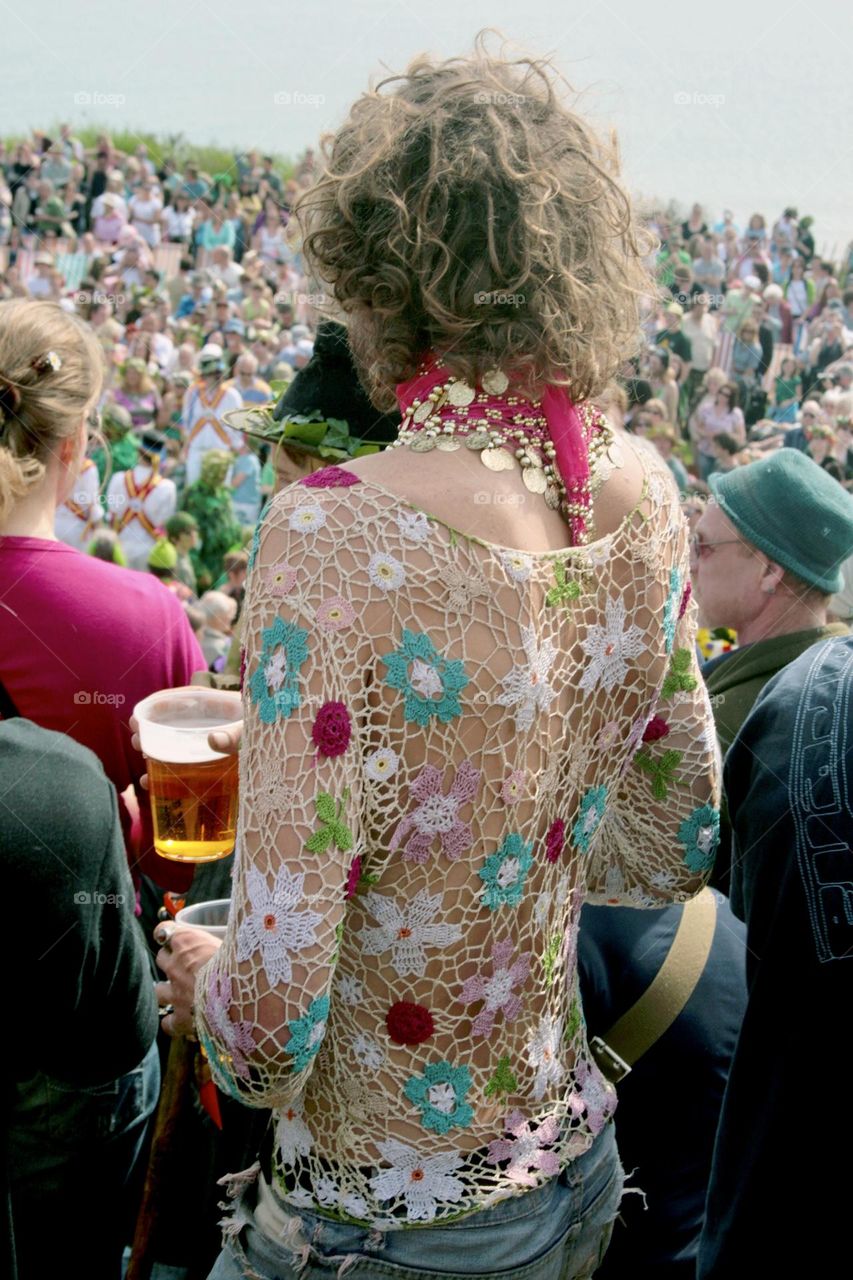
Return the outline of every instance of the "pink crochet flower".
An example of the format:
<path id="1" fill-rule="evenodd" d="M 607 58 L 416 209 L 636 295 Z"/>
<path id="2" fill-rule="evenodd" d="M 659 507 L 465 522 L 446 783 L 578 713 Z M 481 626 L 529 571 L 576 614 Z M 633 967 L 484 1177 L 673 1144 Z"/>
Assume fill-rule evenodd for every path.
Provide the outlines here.
<path id="1" fill-rule="evenodd" d="M 616 721 L 608 721 L 602 728 L 597 738 L 597 746 L 602 750 L 608 750 L 614 746 L 619 739 L 620 733 L 620 724 Z"/>
<path id="2" fill-rule="evenodd" d="M 345 705 L 338 701 L 331 701 L 324 704 L 318 712 L 312 730 L 312 738 L 321 753 L 328 757 L 339 756 L 345 752 L 351 739 L 351 721 L 349 713 Z"/>
<path id="3" fill-rule="evenodd" d="M 345 899 L 349 901 L 355 894 L 361 877 L 362 861 L 360 854 L 355 856 L 349 870 L 345 890 Z"/>
<path id="4" fill-rule="evenodd" d="M 265 585 L 271 594 L 276 597 L 282 597 L 289 593 L 295 584 L 297 577 L 297 571 L 283 561 L 270 567 L 264 574 Z"/>
<path id="5" fill-rule="evenodd" d="M 517 770 L 510 773 L 502 785 L 501 790 L 501 797 L 505 804 L 512 805 L 517 804 L 522 798 L 526 782 L 526 775 L 524 771 Z"/>
<path id="6" fill-rule="evenodd" d="M 360 483 L 359 476 L 336 465 L 331 465 L 320 470 L 316 471 L 301 479 L 299 483 L 307 487 L 325 488 L 346 487 Z"/>
<path id="7" fill-rule="evenodd" d="M 692 595 L 692 583 L 688 580 L 683 593 L 678 615 L 679 620 L 682 618 L 687 608 Z"/>
<path id="8" fill-rule="evenodd" d="M 328 598 L 319 605 L 316 612 L 316 622 L 326 632 L 339 630 L 351 624 L 356 615 L 355 610 L 351 604 L 341 596 L 334 596 Z"/>
<path id="9" fill-rule="evenodd" d="M 459 818 L 459 810 L 466 803 L 472 801 L 478 790 L 481 774 L 467 759 L 460 764 L 447 796 L 442 793 L 443 772 L 434 766 L 426 765 L 411 785 L 410 792 L 419 805 L 397 825 L 391 839 L 390 850 L 395 851 L 405 835 L 411 831 L 403 856 L 405 860 L 423 864 L 427 861 L 436 835 L 440 838 L 441 851 L 451 860 L 457 860 L 473 843 L 473 835 L 470 825 Z"/>
<path id="10" fill-rule="evenodd" d="M 250 1075 L 245 1055 L 252 1053 L 257 1047 L 252 1035 L 252 1024 L 248 1022 L 233 1022 L 230 1017 L 230 1010 L 233 1002 L 231 979 L 215 972 L 208 991 L 207 1012 L 213 1034 L 230 1056 L 235 1075 L 247 1080 Z"/>
<path id="11" fill-rule="evenodd" d="M 655 715 L 646 726 L 642 736 L 642 741 L 647 743 L 657 741 L 667 736 L 670 732 L 670 726 L 662 717 Z"/>
<path id="12" fill-rule="evenodd" d="M 577 1113 L 581 1106 L 585 1107 L 589 1130 L 596 1136 L 601 1130 L 605 1122 L 615 1110 L 616 1098 L 615 1090 L 609 1088 L 599 1070 L 591 1067 L 590 1063 L 583 1059 L 575 1065 L 574 1074 L 581 1093 L 580 1099 L 575 1094 L 570 1101 L 571 1109 Z"/>
<path id="13" fill-rule="evenodd" d="M 559 1132 L 559 1122 L 556 1117 L 549 1117 L 541 1123 L 535 1131 L 531 1130 L 530 1123 L 517 1108 L 506 1117 L 506 1129 L 510 1137 L 491 1141 L 488 1150 L 488 1161 L 494 1165 L 509 1159 L 509 1164 L 504 1171 L 505 1176 L 510 1180 L 526 1186 L 535 1186 L 537 1181 L 532 1171 L 538 1171 L 548 1176 L 559 1174 L 559 1160 L 554 1152 L 542 1149 L 557 1140 Z"/>
<path id="14" fill-rule="evenodd" d="M 484 1006 L 472 1021 L 472 1036 L 491 1037 L 497 1014 L 502 1012 L 506 1022 L 512 1022 L 521 1010 L 524 1001 L 514 988 L 524 985 L 530 970 L 530 952 L 524 952 L 510 965 L 514 943 L 508 938 L 493 945 L 491 956 L 494 968 L 490 977 L 475 975 L 464 982 L 458 1000 L 459 1004 L 468 1004 L 484 1000 Z"/>
<path id="15" fill-rule="evenodd" d="M 546 837 L 546 858 L 549 863 L 557 862 L 564 850 L 565 838 L 565 822 L 558 818 L 551 824 Z"/>

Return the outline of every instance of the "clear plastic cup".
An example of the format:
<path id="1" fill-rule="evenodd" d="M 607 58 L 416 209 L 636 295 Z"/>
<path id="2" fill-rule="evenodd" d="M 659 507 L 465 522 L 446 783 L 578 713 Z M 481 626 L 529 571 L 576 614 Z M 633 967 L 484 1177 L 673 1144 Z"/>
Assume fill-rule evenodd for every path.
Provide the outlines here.
<path id="1" fill-rule="evenodd" d="M 229 855 L 235 846 L 238 792 L 238 755 L 213 752 L 206 741 L 211 730 L 233 727 L 242 717 L 241 694 L 198 686 L 188 686 L 156 692 L 136 705 L 133 715 L 137 718 L 141 750 L 146 755 L 155 849 L 166 859 L 195 863 L 213 861 Z"/>

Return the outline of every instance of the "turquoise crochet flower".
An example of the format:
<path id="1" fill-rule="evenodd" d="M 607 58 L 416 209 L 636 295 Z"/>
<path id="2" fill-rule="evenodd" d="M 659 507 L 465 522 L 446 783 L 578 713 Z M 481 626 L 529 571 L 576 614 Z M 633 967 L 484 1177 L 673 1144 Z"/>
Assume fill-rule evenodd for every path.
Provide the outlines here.
<path id="1" fill-rule="evenodd" d="M 682 581 L 680 571 L 675 566 L 670 569 L 669 584 L 669 593 L 665 605 L 662 625 L 665 637 L 665 650 L 667 654 L 671 654 L 674 646 L 676 629 L 679 608 L 682 596 Z"/>
<path id="2" fill-rule="evenodd" d="M 504 839 L 497 851 L 489 856 L 478 873 L 486 886 L 479 900 L 493 910 L 505 903 L 514 907 L 521 901 L 526 876 L 533 862 L 532 853 L 533 844 L 524 842 L 519 833 L 510 833 Z"/>
<path id="3" fill-rule="evenodd" d="M 287 1025 L 291 1033 L 291 1037 L 285 1046 L 285 1051 L 293 1056 L 292 1070 L 296 1072 L 303 1070 L 317 1053 L 326 1031 L 326 1021 L 329 1012 L 330 1002 L 328 995 L 313 1000 L 307 1012 L 302 1018 L 288 1021 Z"/>
<path id="4" fill-rule="evenodd" d="M 439 654 L 426 634 L 404 629 L 402 644 L 398 650 L 381 657 L 388 669 L 384 682 L 390 687 L 404 692 L 404 718 L 425 727 L 433 716 L 443 723 L 461 715 L 461 707 L 457 694 L 470 682 L 461 660 L 447 660 Z"/>
<path id="5" fill-rule="evenodd" d="M 255 564 L 259 548 L 261 528 L 261 521 L 259 520 L 255 528 L 248 560 L 247 565 L 247 574 L 251 572 Z"/>
<path id="6" fill-rule="evenodd" d="M 453 1067 L 448 1061 L 439 1061 L 427 1065 L 422 1076 L 414 1076 L 406 1082 L 403 1092 L 408 1099 L 421 1109 L 423 1127 L 444 1135 L 453 1127 L 469 1128 L 474 1110 L 463 1098 L 472 1085 L 472 1079 L 467 1067 Z"/>
<path id="7" fill-rule="evenodd" d="M 590 844 L 604 815 L 607 802 L 607 788 L 602 785 L 589 788 L 583 797 L 578 816 L 572 831 L 572 841 L 585 855 L 588 851 Z"/>
<path id="8" fill-rule="evenodd" d="M 204 1031 L 199 1030 L 199 1041 L 205 1052 L 213 1079 L 216 1085 L 220 1090 L 240 1103 L 244 1103 L 245 1099 L 238 1086 L 234 1075 L 226 1058 L 222 1056 L 218 1047 L 215 1043 Z"/>
<path id="9" fill-rule="evenodd" d="M 696 809 L 679 827 L 678 838 L 685 848 L 684 863 L 691 872 L 697 874 L 710 870 L 714 863 L 720 834 L 720 812 L 707 804 Z"/>
<path id="10" fill-rule="evenodd" d="M 264 629 L 262 633 L 263 647 L 258 666 L 249 681 L 249 691 L 253 701 L 259 708 L 260 720 L 268 725 L 274 723 L 279 715 L 287 717 L 302 704 L 299 686 L 299 674 L 301 666 L 308 656 L 307 631 L 291 621 L 286 622 L 278 616 L 271 627 Z"/>

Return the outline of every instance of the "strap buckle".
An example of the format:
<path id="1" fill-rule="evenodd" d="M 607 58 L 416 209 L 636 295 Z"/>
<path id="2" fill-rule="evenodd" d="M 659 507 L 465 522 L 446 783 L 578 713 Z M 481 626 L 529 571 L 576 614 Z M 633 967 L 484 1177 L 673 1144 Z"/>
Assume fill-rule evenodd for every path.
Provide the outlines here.
<path id="1" fill-rule="evenodd" d="M 613 1084 L 617 1084 L 631 1072 L 631 1066 L 598 1035 L 588 1042 L 590 1051 L 597 1065 L 607 1079 Z"/>

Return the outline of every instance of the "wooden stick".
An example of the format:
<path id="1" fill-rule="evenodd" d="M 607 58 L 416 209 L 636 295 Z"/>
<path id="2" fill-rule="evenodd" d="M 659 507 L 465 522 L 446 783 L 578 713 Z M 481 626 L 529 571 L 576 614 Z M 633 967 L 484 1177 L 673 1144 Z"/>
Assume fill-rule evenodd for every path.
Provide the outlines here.
<path id="1" fill-rule="evenodd" d="M 155 1257 L 161 1189 L 165 1181 L 165 1172 L 172 1155 L 173 1143 L 188 1089 L 192 1086 L 196 1045 L 184 1036 L 172 1040 L 155 1122 L 142 1196 L 134 1234 L 131 1256 L 126 1274 L 126 1280 L 150 1280 Z"/>

